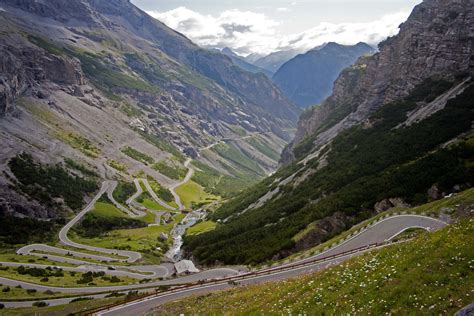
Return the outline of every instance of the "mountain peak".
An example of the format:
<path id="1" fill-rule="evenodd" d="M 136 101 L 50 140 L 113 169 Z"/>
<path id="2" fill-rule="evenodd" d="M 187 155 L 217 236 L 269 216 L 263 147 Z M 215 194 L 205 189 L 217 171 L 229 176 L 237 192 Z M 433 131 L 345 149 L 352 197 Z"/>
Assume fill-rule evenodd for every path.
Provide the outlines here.
<path id="1" fill-rule="evenodd" d="M 286 95 L 289 98 L 299 106 L 305 107 L 320 103 L 325 97 L 329 96 L 332 90 L 333 84 L 342 69 L 353 64 L 360 56 L 375 51 L 370 46 L 364 43 L 361 45 L 348 46 L 333 42 L 329 42 L 313 49 L 304 54 L 301 54 L 283 64 L 273 78 L 274 81 Z"/>

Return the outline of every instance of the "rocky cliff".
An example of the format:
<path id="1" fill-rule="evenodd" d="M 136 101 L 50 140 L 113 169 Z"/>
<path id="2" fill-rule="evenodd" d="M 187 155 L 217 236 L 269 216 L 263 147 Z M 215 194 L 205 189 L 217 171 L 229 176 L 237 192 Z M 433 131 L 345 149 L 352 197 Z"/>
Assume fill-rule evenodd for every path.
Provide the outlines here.
<path id="1" fill-rule="evenodd" d="M 362 55 L 374 53 L 374 49 L 365 43 L 360 43 L 350 46 L 341 45 L 336 43 L 328 43 L 321 47 L 311 50 L 304 54 L 298 55 L 281 66 L 277 73 L 273 76 L 273 80 L 287 97 L 299 106 L 304 108 L 321 103 L 325 98 L 331 94 L 334 82 L 342 70 L 351 65 Z"/>
<path id="2" fill-rule="evenodd" d="M 298 128 L 291 150 L 287 150 L 284 159 L 285 163 L 291 160 L 292 150 L 304 141 L 310 141 L 314 144 L 307 147 L 300 156 L 331 140 L 343 130 L 365 120 L 371 114 L 383 105 L 406 96 L 411 92 L 413 88 L 428 78 L 439 76 L 446 78 L 452 78 L 463 73 L 472 73 L 474 65 L 474 7 L 471 0 L 426 0 L 415 8 L 407 21 L 401 25 L 399 34 L 379 44 L 380 52 L 369 58 L 362 58 L 353 66 L 342 73 L 336 81 L 333 93 L 320 107 L 316 107 L 304 115 L 298 124 Z"/>
<path id="3" fill-rule="evenodd" d="M 3 115 L 10 111 L 14 103 L 16 97 L 27 91 L 34 94 L 38 94 L 38 88 L 41 83 L 46 81 L 50 81 L 62 86 L 81 85 L 85 84 L 85 78 L 80 63 L 77 59 L 64 56 L 60 56 L 36 49 L 34 47 L 21 45 L 23 39 L 15 34 L 9 37 L 0 39 L 0 115 Z"/>

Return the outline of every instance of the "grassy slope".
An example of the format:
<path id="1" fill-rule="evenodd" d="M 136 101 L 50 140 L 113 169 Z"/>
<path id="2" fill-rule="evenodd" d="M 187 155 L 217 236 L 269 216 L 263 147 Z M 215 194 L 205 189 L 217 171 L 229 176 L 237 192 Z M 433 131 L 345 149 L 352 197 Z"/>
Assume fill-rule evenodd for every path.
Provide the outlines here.
<path id="1" fill-rule="evenodd" d="M 205 222 L 201 222 L 187 229 L 186 232 L 187 235 L 194 235 L 209 231 L 214 230 L 217 225 L 215 222 L 211 221 L 203 221 Z"/>
<path id="2" fill-rule="evenodd" d="M 208 193 L 198 184 L 191 180 L 186 183 L 180 186 L 176 189 L 176 193 L 181 197 L 182 201 L 186 208 L 190 208 L 193 203 L 197 204 L 215 199 L 216 197 Z"/>
<path id="3" fill-rule="evenodd" d="M 418 314 L 434 315 L 439 314 L 451 314 L 471 302 L 474 289 L 474 248 L 474 219 L 471 218 L 432 234 L 424 233 L 414 240 L 406 243 L 392 246 L 353 259 L 339 266 L 309 275 L 286 281 L 246 287 L 183 300 L 160 307 L 153 313 L 162 315 L 193 314 L 219 315 L 226 314 L 230 315 L 279 314 L 283 313 L 320 315 L 325 314 L 372 314 L 379 315 L 388 313 L 397 315 Z"/>
<path id="4" fill-rule="evenodd" d="M 127 215 L 118 209 L 113 205 L 106 203 L 101 202 L 97 202 L 94 207 L 92 211 L 90 213 L 98 216 L 105 217 L 121 217 L 125 218 L 128 217 Z"/>

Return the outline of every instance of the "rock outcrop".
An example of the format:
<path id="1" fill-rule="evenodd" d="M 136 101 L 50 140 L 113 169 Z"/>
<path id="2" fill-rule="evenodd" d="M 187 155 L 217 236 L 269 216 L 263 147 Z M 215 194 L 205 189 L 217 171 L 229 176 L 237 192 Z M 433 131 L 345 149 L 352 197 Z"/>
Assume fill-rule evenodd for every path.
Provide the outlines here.
<path id="1" fill-rule="evenodd" d="M 48 81 L 64 86 L 77 85 L 85 85 L 85 78 L 80 63 L 77 59 L 53 54 L 43 49 L 30 45 L 20 35 L 13 35 L 9 37 L 0 40 L 0 115 L 4 115 L 12 109 L 16 97 L 28 91 L 41 94 L 37 89 L 41 83 Z"/>
<path id="2" fill-rule="evenodd" d="M 353 66 L 342 73 L 336 81 L 332 95 L 320 106 L 303 116 L 298 125 L 298 130 L 292 146 L 294 148 L 304 140 L 309 140 L 313 142 L 312 148 L 319 146 L 331 140 L 343 130 L 363 121 L 371 114 L 383 105 L 407 96 L 413 88 L 428 78 L 439 76 L 449 79 L 462 73 L 474 73 L 474 7 L 471 0 L 426 0 L 415 8 L 406 22 L 401 25 L 399 34 L 379 44 L 380 52 L 369 58 L 362 58 Z"/>

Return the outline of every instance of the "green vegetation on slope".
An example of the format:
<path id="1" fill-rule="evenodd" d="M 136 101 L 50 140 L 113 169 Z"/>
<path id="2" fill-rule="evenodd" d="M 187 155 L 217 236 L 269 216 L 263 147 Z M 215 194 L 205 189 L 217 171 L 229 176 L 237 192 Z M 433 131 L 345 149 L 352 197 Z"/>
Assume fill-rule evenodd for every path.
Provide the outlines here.
<path id="1" fill-rule="evenodd" d="M 127 169 L 127 165 L 124 164 L 117 161 L 113 159 L 108 159 L 107 162 L 108 165 L 113 168 L 117 170 L 122 172 L 126 172 L 128 168 Z"/>
<path id="2" fill-rule="evenodd" d="M 214 195 L 217 195 L 226 198 L 236 194 L 237 193 L 255 183 L 256 179 L 242 176 L 242 177 L 231 176 L 223 174 L 205 164 L 195 160 L 191 163 L 197 167 L 192 178 L 195 182 L 204 187 L 206 191 Z"/>
<path id="3" fill-rule="evenodd" d="M 192 208 L 197 205 L 208 203 L 214 201 L 216 197 L 208 193 L 198 184 L 191 180 L 175 189 L 176 192 L 180 197 L 182 201 L 186 208 Z"/>
<path id="4" fill-rule="evenodd" d="M 137 150 L 131 147 L 127 146 L 127 147 L 121 149 L 122 152 L 133 159 L 143 163 L 146 165 L 155 163 L 154 162 L 154 159 L 148 155 Z"/>
<path id="5" fill-rule="evenodd" d="M 79 150 L 86 155 L 90 157 L 95 158 L 99 157 L 100 153 L 101 153 L 100 149 L 95 146 L 90 140 L 83 136 L 75 133 L 69 132 L 62 133 L 58 133 L 58 137 L 62 139 L 72 147 Z"/>
<path id="6" fill-rule="evenodd" d="M 466 184 L 474 178 L 474 147 L 464 140 L 443 149 L 439 146 L 470 130 L 474 115 L 472 101 L 474 97 L 474 85 L 470 85 L 465 92 L 448 102 L 447 107 L 420 122 L 409 127 L 395 128 L 406 119 L 407 113 L 417 107 L 413 98 L 387 105 L 372 116 L 372 128 L 356 126 L 340 134 L 333 142 L 327 158 L 328 164 L 294 188 L 289 185 L 282 187 L 283 198 L 270 200 L 262 207 L 245 213 L 225 224 L 217 227 L 214 231 L 185 238 L 185 247 L 202 263 L 210 264 L 216 261 L 228 263 L 260 263 L 283 251 L 292 251 L 296 241 L 292 238 L 312 222 L 342 211 L 350 220 L 344 224 L 350 226 L 370 217 L 375 203 L 387 198 L 399 197 L 413 204 L 426 203 L 428 189 L 435 183 L 441 190 L 450 191 L 457 184 Z M 230 201 L 212 215 L 213 220 L 222 219 L 245 208 L 273 187 L 273 181 L 286 171 L 282 170 L 276 175 L 265 180 Z M 309 169 L 317 169 L 319 160 L 315 159 L 307 164 L 301 173 Z M 425 95 L 430 96 L 429 89 L 425 89 Z M 302 166 L 289 166 L 293 170 Z M 416 100 L 421 98 L 418 94 Z"/>
<path id="7" fill-rule="evenodd" d="M 178 165 L 172 161 L 159 161 L 153 165 L 153 169 L 157 170 L 158 171 L 162 174 L 172 179 L 173 179 L 177 180 L 182 179 L 186 176 L 187 170 L 186 168 L 183 168 Z"/>
<path id="8" fill-rule="evenodd" d="M 63 220 L 59 220 L 43 221 L 30 218 L 20 218 L 12 216 L 0 215 L 0 248 L 4 249 L 12 247 L 12 245 L 19 245 L 31 243 L 41 243 L 50 242 L 54 240 L 61 226 L 65 224 Z"/>
<path id="9" fill-rule="evenodd" d="M 116 69 L 116 67 L 108 62 L 106 58 L 102 58 L 102 56 L 94 54 L 90 52 L 81 52 L 69 49 L 63 49 L 66 53 L 77 58 L 81 61 L 81 67 L 85 74 L 98 86 L 106 91 L 113 92 L 114 89 L 121 88 L 142 91 L 150 93 L 157 93 L 161 90 L 156 86 L 154 86 L 140 79 L 131 76 L 121 71 Z"/>
<path id="10" fill-rule="evenodd" d="M 128 218 L 128 216 L 111 204 L 102 202 L 97 202 L 92 210 L 85 215 L 79 226 L 74 228 L 78 235 L 90 238 L 93 237 L 97 237 L 105 234 L 110 231 L 117 229 L 125 229 L 145 227 L 147 225 L 143 221 L 136 219 Z"/>
<path id="11" fill-rule="evenodd" d="M 251 137 L 246 141 L 259 151 L 268 157 L 277 162 L 280 158 L 280 153 L 279 153 L 269 146 L 264 139 L 256 137 Z"/>
<path id="12" fill-rule="evenodd" d="M 98 173 L 96 171 L 92 170 L 85 166 L 73 160 L 74 159 L 65 158 L 64 161 L 67 167 L 74 169 L 81 172 L 83 175 L 93 177 L 99 177 Z"/>
<path id="13" fill-rule="evenodd" d="M 222 157 L 230 161 L 243 170 L 247 173 L 259 176 L 264 176 L 265 173 L 254 160 L 242 153 L 234 144 L 230 143 L 223 144 L 218 144 L 213 147 L 212 150 L 218 153 Z"/>
<path id="14" fill-rule="evenodd" d="M 83 199 L 85 195 L 92 193 L 97 189 L 97 185 L 95 181 L 72 175 L 60 165 L 42 165 L 34 161 L 29 154 L 23 153 L 9 160 L 8 166 L 17 179 L 16 188 L 47 206 L 55 208 L 59 206 L 55 199 L 58 198 L 63 198 L 66 205 L 74 209 L 79 209 L 84 203 Z"/>
<path id="15" fill-rule="evenodd" d="M 194 225 L 186 230 L 186 234 L 189 235 L 195 235 L 206 232 L 214 230 L 217 225 L 215 222 L 211 221 L 203 221 Z"/>
<path id="16" fill-rule="evenodd" d="M 114 191 L 113 194 L 113 198 L 118 202 L 124 205 L 126 204 L 126 200 L 130 197 L 136 192 L 136 188 L 134 184 L 133 183 L 125 182 L 118 182 L 117 186 Z"/>
<path id="17" fill-rule="evenodd" d="M 190 298 L 161 306 L 148 314 L 171 315 L 185 314 L 228 315 L 258 315 L 264 313 L 268 315 L 279 315 L 283 313 L 295 315 L 356 314 L 391 315 L 426 315 L 453 314 L 458 310 L 472 302 L 472 291 L 474 291 L 474 275 L 472 271 L 474 263 L 474 219 L 470 218 L 435 233 L 423 233 L 414 240 L 368 253 L 335 267 L 294 279 L 261 285 L 249 286 Z"/>
<path id="18" fill-rule="evenodd" d="M 174 197 L 168 189 L 160 185 L 153 177 L 147 175 L 147 179 L 152 189 L 157 195 L 159 198 L 168 203 L 172 205 L 174 205 Z"/>
<path id="19" fill-rule="evenodd" d="M 146 141 L 160 149 L 167 152 L 172 154 L 179 161 L 183 162 L 185 161 L 185 157 L 183 155 L 176 147 L 162 139 L 158 136 L 153 134 L 149 134 L 140 130 L 136 130 Z"/>

